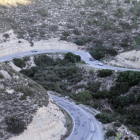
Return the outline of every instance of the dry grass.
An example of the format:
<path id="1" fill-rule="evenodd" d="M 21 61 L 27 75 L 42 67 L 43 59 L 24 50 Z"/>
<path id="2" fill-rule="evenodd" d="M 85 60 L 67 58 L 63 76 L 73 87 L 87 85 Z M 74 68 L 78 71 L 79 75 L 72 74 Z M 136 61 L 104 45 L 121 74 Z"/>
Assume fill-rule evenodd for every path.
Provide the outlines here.
<path id="1" fill-rule="evenodd" d="M 17 6 L 17 4 L 26 5 L 31 4 L 31 0 L 0 0 L 0 5 L 9 6 Z"/>

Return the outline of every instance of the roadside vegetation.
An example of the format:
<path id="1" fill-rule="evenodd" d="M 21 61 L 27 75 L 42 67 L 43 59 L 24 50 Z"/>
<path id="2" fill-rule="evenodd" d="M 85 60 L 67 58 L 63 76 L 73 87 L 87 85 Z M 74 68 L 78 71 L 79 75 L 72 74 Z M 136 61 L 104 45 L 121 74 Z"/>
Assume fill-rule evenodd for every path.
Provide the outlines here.
<path id="1" fill-rule="evenodd" d="M 140 76 L 140 72 L 131 71 L 117 72 L 112 71 L 107 69 L 95 71 L 91 68 L 87 70 L 81 67 L 84 64 L 80 64 L 80 57 L 69 52 L 65 55 L 64 59 L 58 59 L 58 58 L 54 60 L 53 58 L 46 55 L 38 55 L 34 57 L 35 64 L 38 65 L 28 69 L 22 69 L 20 72 L 34 80 L 38 83 L 42 85 L 46 90 L 50 90 L 58 92 L 64 96 L 68 96 L 73 99 L 79 104 L 81 103 L 92 107 L 102 111 L 102 113 L 95 116 L 100 121 L 105 124 L 113 122 L 116 129 L 122 125 L 122 124 L 126 126 L 137 135 L 140 135 L 139 131 L 140 119 L 139 107 L 140 103 L 139 86 Z M 107 132 L 107 137 L 111 136 L 115 136 L 117 133 L 114 134 L 114 130 Z M 105 108 L 107 104 L 110 108 Z M 112 82 L 108 84 L 109 80 Z M 109 88 L 106 87 L 109 85 Z"/>

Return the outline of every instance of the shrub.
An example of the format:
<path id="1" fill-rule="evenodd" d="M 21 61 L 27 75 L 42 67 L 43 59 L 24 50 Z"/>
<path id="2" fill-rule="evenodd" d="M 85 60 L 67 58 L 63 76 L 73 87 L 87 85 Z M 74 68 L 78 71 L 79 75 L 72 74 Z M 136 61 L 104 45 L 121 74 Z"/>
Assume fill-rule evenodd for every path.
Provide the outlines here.
<path id="1" fill-rule="evenodd" d="M 63 33 L 62 31 L 62 35 L 67 37 L 68 36 L 70 35 L 68 31 L 64 31 Z"/>
<path id="2" fill-rule="evenodd" d="M 118 8 L 115 12 L 114 15 L 118 17 L 118 18 L 122 18 L 123 16 L 124 10 L 122 8 Z"/>
<path id="3" fill-rule="evenodd" d="M 121 25 L 123 29 L 131 29 L 131 27 L 129 23 L 127 22 L 120 22 L 119 25 Z"/>
<path id="4" fill-rule="evenodd" d="M 89 71 L 89 74 L 93 74 L 94 72 L 93 68 L 92 70 L 91 68 Z"/>
<path id="5" fill-rule="evenodd" d="M 104 57 L 105 55 L 105 53 L 102 49 L 98 48 L 96 49 L 95 49 L 92 51 L 90 51 L 91 56 L 96 59 L 98 60 Z"/>
<path id="6" fill-rule="evenodd" d="M 74 29 L 73 32 L 75 35 L 81 35 L 81 34 L 78 29 Z"/>
<path id="7" fill-rule="evenodd" d="M 65 59 L 68 60 L 69 60 L 69 62 L 75 63 L 81 61 L 81 57 L 78 55 L 76 55 L 70 52 L 69 52 L 65 55 Z"/>
<path id="8" fill-rule="evenodd" d="M 31 47 L 35 45 L 34 44 L 32 41 L 30 43 Z"/>
<path id="9" fill-rule="evenodd" d="M 5 37 L 6 39 L 9 38 L 9 34 L 6 33 L 2 36 Z"/>
<path id="10" fill-rule="evenodd" d="M 108 91 L 104 90 L 102 91 L 97 91 L 95 95 L 93 96 L 98 99 L 99 98 L 103 99 L 107 98 L 111 98 L 111 95 Z"/>
<path id="11" fill-rule="evenodd" d="M 116 98 L 113 104 L 115 108 L 121 107 L 122 109 L 124 106 L 128 106 L 130 103 L 129 97 L 125 96 L 120 96 L 116 97 Z"/>
<path id="12" fill-rule="evenodd" d="M 25 61 L 19 58 L 14 58 L 13 61 L 15 65 L 21 68 L 25 67 L 26 65 Z"/>
<path id="13" fill-rule="evenodd" d="M 130 127 L 129 130 L 135 133 L 139 136 L 140 136 L 140 128 L 138 127 Z"/>
<path id="14" fill-rule="evenodd" d="M 125 82 L 129 84 L 131 86 L 129 87 L 139 84 L 140 78 L 140 72 L 132 71 L 124 71 L 126 72 L 121 72 L 117 78 L 118 79 L 115 81 L 119 82 Z"/>
<path id="15" fill-rule="evenodd" d="M 88 82 L 88 86 L 85 88 L 88 90 L 95 93 L 100 89 L 101 83 L 99 82 Z"/>
<path id="16" fill-rule="evenodd" d="M 24 130 L 25 129 L 26 129 L 25 125 L 25 121 L 24 123 L 21 119 L 15 117 L 11 117 L 9 118 L 5 118 L 5 121 L 7 125 L 7 131 L 10 133 L 15 134 L 19 134 L 23 132 Z"/>
<path id="17" fill-rule="evenodd" d="M 107 53 L 111 55 L 112 56 L 114 56 L 118 54 L 118 53 L 115 49 L 111 48 L 107 48 Z"/>
<path id="18" fill-rule="evenodd" d="M 117 122 L 114 123 L 114 126 L 119 127 L 121 126 L 121 123 L 117 121 Z"/>
<path id="19" fill-rule="evenodd" d="M 116 134 L 114 130 L 108 130 L 106 133 L 106 137 L 108 138 L 114 136 L 116 136 Z"/>
<path id="20" fill-rule="evenodd" d="M 4 79 L 4 77 L 2 73 L 0 73 L 0 79 Z"/>
<path id="21" fill-rule="evenodd" d="M 136 39 L 136 42 L 139 46 L 140 44 L 140 37 L 139 35 Z"/>
<path id="22" fill-rule="evenodd" d="M 100 121 L 105 124 L 113 122 L 114 120 L 112 116 L 113 115 L 111 115 L 104 113 L 100 113 L 95 116 L 95 117 Z"/>
<path id="23" fill-rule="evenodd" d="M 24 57 L 23 58 L 24 61 L 29 61 L 30 59 L 30 57 L 28 56 L 26 56 Z"/>
<path id="24" fill-rule="evenodd" d="M 85 15 L 85 12 L 84 11 L 80 11 L 81 16 L 82 15 Z"/>
<path id="25" fill-rule="evenodd" d="M 102 69 L 104 70 L 98 70 L 98 76 L 101 77 L 106 77 L 112 75 L 113 71 L 112 73 L 112 70 L 106 69 Z"/>
<path id="26" fill-rule="evenodd" d="M 39 56 L 34 58 L 34 61 L 36 65 L 41 66 L 52 66 L 54 61 L 53 60 L 52 58 L 46 55 L 39 55 Z"/>
<path id="27" fill-rule="evenodd" d="M 76 97 L 77 101 L 79 101 L 83 103 L 87 103 L 85 102 L 92 99 L 92 97 L 89 91 L 82 91 L 84 92 L 79 92 Z"/>
<path id="28" fill-rule="evenodd" d="M 99 47 L 95 49 L 90 51 L 90 53 L 94 58 L 98 60 L 104 57 L 106 55 L 104 54 L 109 54 L 113 56 L 117 55 L 118 54 L 116 50 L 112 48 Z"/>
<path id="29" fill-rule="evenodd" d="M 56 92 L 57 92 L 61 93 L 62 91 L 60 87 L 60 84 L 57 80 L 57 83 L 56 81 L 54 85 L 53 85 Z"/>
<path id="30" fill-rule="evenodd" d="M 48 14 L 46 10 L 45 9 L 41 9 L 37 11 L 39 12 L 38 13 L 42 15 L 44 17 L 48 16 Z"/>
<path id="31" fill-rule="evenodd" d="M 50 25 L 49 28 L 49 30 L 54 32 L 58 30 L 58 26 L 56 25 Z"/>
<path id="32" fill-rule="evenodd" d="M 116 85 L 110 88 L 110 92 L 112 96 L 112 98 L 113 98 L 120 95 L 125 93 L 129 91 L 130 87 L 128 83 L 126 82 L 119 82 L 115 84 Z"/>
<path id="33" fill-rule="evenodd" d="M 76 44 L 80 46 L 84 45 L 85 43 L 85 41 L 81 39 L 79 39 L 75 41 Z"/>
<path id="34" fill-rule="evenodd" d="M 29 77 L 33 77 L 35 73 L 34 72 L 32 69 L 24 69 L 19 72 Z"/>

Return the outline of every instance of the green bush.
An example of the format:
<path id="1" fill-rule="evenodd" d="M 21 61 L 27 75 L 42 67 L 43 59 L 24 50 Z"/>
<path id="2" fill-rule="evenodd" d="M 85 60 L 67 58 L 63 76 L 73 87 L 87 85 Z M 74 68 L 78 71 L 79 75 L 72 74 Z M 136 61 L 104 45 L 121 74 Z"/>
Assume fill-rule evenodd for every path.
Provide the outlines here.
<path id="1" fill-rule="evenodd" d="M 93 96 L 98 99 L 99 98 L 103 99 L 107 98 L 111 98 L 111 95 L 108 91 L 104 90 L 102 91 L 97 91 L 95 95 Z"/>
<path id="2" fill-rule="evenodd" d="M 5 37 L 6 39 L 9 38 L 9 34 L 6 33 L 2 36 Z"/>
<path id="3" fill-rule="evenodd" d="M 121 123 L 117 121 L 117 122 L 114 123 L 114 126 L 119 127 L 121 126 Z"/>
<path id="4" fill-rule="evenodd" d="M 115 99 L 115 97 L 125 93 L 129 91 L 130 87 L 134 86 L 139 84 L 140 78 L 140 72 L 132 71 L 127 71 L 123 72 L 120 72 L 120 73 L 117 78 L 115 86 L 114 86 L 110 88 L 110 92 L 112 96 L 113 99 Z"/>
<path id="5" fill-rule="evenodd" d="M 131 29 L 131 27 L 129 23 L 127 22 L 120 22 L 119 25 L 121 25 L 123 29 Z"/>
<path id="6" fill-rule="evenodd" d="M 56 25 L 50 25 L 49 28 L 49 30 L 54 32 L 58 30 L 58 26 Z"/>
<path id="7" fill-rule="evenodd" d="M 116 136 L 116 134 L 114 130 L 108 130 L 106 133 L 106 137 L 108 138 L 114 136 Z"/>
<path id="8" fill-rule="evenodd" d="M 13 61 L 15 65 L 21 68 L 25 67 L 26 65 L 25 61 L 19 58 L 14 58 Z"/>
<path id="9" fill-rule="evenodd" d="M 81 61 L 81 57 L 78 55 L 76 55 L 70 52 L 69 52 L 65 55 L 65 59 L 71 61 L 69 62 L 75 63 Z"/>
<path id="10" fill-rule="evenodd" d="M 100 122 L 101 122 L 105 124 L 113 122 L 114 120 L 112 116 L 112 115 L 104 113 L 100 113 L 95 116 Z"/>
<path id="11" fill-rule="evenodd" d="M 90 53 L 92 56 L 94 58 L 98 60 L 104 57 L 106 53 L 107 54 L 110 54 L 108 55 L 114 56 L 118 54 L 118 53 L 115 49 L 111 48 L 99 47 L 97 48 L 96 48 L 90 51 Z"/>
<path id="12" fill-rule="evenodd" d="M 89 74 L 93 74 L 94 72 L 93 68 L 92 70 L 91 68 L 89 71 Z"/>
<path id="13" fill-rule="evenodd" d="M 130 101 L 130 103 L 136 104 L 140 104 L 140 90 L 136 88 L 137 89 L 133 89 L 133 92 L 132 90 L 128 96 Z"/>
<path id="14" fill-rule="evenodd" d="M 30 59 L 30 57 L 28 56 L 26 56 L 24 57 L 23 58 L 24 61 L 29 61 Z"/>
<path id="15" fill-rule="evenodd" d="M 135 133 L 139 136 L 140 136 L 140 127 L 130 127 L 129 130 Z"/>
<path id="16" fill-rule="evenodd" d="M 97 48 L 91 51 L 90 52 L 91 56 L 96 59 L 98 60 L 104 57 L 105 55 L 105 53 L 103 49 L 102 48 L 102 47 L 98 48 Z"/>
<path id="17" fill-rule="evenodd" d="M 80 31 L 76 29 L 74 29 L 73 32 L 75 35 L 81 35 Z"/>
<path id="18" fill-rule="evenodd" d="M 41 16 L 45 17 L 48 16 L 48 12 L 44 9 L 40 9 L 39 11 L 38 9 L 38 13 L 42 15 Z"/>
<path id="19" fill-rule="evenodd" d="M 76 97 L 77 101 L 84 103 L 86 103 L 86 101 L 88 101 L 92 99 L 92 97 L 89 91 L 82 91 L 84 92 L 79 92 Z"/>
<path id="20" fill-rule="evenodd" d="M 130 101 L 129 97 L 125 96 L 120 96 L 116 97 L 116 98 L 113 105 L 114 105 L 115 108 L 121 107 L 122 109 L 125 105 L 126 106 L 130 105 Z"/>
<path id="21" fill-rule="evenodd" d="M 107 50 L 107 54 L 111 54 L 109 55 L 114 56 L 118 54 L 118 53 L 115 49 L 111 48 L 107 48 L 106 52 Z"/>
<path id="22" fill-rule="evenodd" d="M 100 77 L 104 77 L 111 76 L 113 72 L 111 72 L 113 71 L 108 69 L 104 69 L 102 70 L 98 70 L 98 76 Z"/>
<path id="23" fill-rule="evenodd" d="M 114 15 L 118 17 L 118 18 L 122 18 L 123 16 L 124 10 L 122 8 L 118 8 L 114 13 Z"/>
<path id="24" fill-rule="evenodd" d="M 66 36 L 70 36 L 70 35 L 68 31 L 64 31 L 63 33 L 62 31 L 62 35 L 68 37 Z"/>
<path id="25" fill-rule="evenodd" d="M 115 81 L 120 82 L 125 82 L 129 84 L 130 86 L 134 86 L 139 84 L 140 78 L 140 72 L 132 71 L 124 71 L 126 72 L 121 72 L 117 78 L 117 80 Z"/>
<path id="26" fill-rule="evenodd" d="M 90 91 L 95 93 L 100 89 L 101 83 L 99 82 L 88 82 L 87 85 L 86 89 Z"/>
<path id="27" fill-rule="evenodd" d="M 0 73 L 0 79 L 4 79 L 4 77 L 2 73 Z"/>
<path id="28" fill-rule="evenodd" d="M 32 69 L 24 69 L 19 72 L 29 77 L 33 77 L 35 73 L 34 72 Z"/>
<path id="29" fill-rule="evenodd" d="M 75 41 L 76 44 L 80 46 L 83 46 L 85 43 L 85 41 L 81 39 L 79 39 Z"/>
<path id="30" fill-rule="evenodd" d="M 113 98 L 120 95 L 125 93 L 129 91 L 130 87 L 128 83 L 126 82 L 119 82 L 115 84 L 116 85 L 110 88 L 110 92 L 112 96 L 112 98 Z"/>
<path id="31" fill-rule="evenodd" d="M 138 36 L 135 40 L 138 46 L 139 44 L 140 46 L 140 36 Z"/>
<path id="32" fill-rule="evenodd" d="M 52 66 L 54 61 L 52 60 L 54 59 L 46 55 L 39 55 L 39 56 L 34 58 L 34 61 L 37 66 Z"/>
<path id="33" fill-rule="evenodd" d="M 15 117 L 11 117 L 9 118 L 5 118 L 5 121 L 7 125 L 7 131 L 10 133 L 15 134 L 19 134 L 23 132 L 26 128 L 25 126 L 25 122 L 24 122 L 20 119 Z"/>
<path id="34" fill-rule="evenodd" d="M 55 82 L 53 86 L 54 86 L 55 91 L 61 93 L 62 91 L 60 87 L 60 84 L 57 80 L 57 82 Z"/>

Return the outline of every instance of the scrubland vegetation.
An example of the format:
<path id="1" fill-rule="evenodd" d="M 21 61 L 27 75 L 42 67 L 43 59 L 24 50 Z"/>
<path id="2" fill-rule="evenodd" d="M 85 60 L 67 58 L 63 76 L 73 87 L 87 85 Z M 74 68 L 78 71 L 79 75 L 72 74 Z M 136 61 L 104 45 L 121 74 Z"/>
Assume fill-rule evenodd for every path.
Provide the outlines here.
<path id="1" fill-rule="evenodd" d="M 71 53 L 67 53 L 63 59 L 58 59 L 54 60 L 54 59 L 46 55 L 38 55 L 33 58 L 37 66 L 33 67 L 30 69 L 26 69 L 19 71 L 34 80 L 38 83 L 42 85 L 46 90 L 50 90 L 58 92 L 64 96 L 68 96 L 75 100 L 77 104 L 81 103 L 84 104 L 89 105 L 94 108 L 101 110 L 102 112 L 101 114 L 97 114 L 96 117 L 100 121 L 105 124 L 113 122 L 115 127 L 119 127 L 122 124 L 126 125 L 130 130 L 134 132 L 138 135 L 140 135 L 139 131 L 140 121 L 139 105 L 140 105 L 139 83 L 140 79 L 140 72 L 131 71 L 117 72 L 117 73 L 111 70 L 107 70 L 105 69 L 96 71 L 95 73 L 93 69 L 86 70 L 78 66 L 80 60 L 79 57 Z M 107 137 L 115 134 L 112 131 L 107 133 Z M 111 83 L 110 88 L 107 89 L 108 83 L 111 79 Z M 109 108 L 104 107 L 109 104 Z"/>
<path id="2" fill-rule="evenodd" d="M 18 38 L 23 38 L 31 42 L 57 37 L 63 40 L 75 43 L 78 45 L 84 45 L 86 50 L 90 52 L 95 59 L 100 59 L 104 57 L 113 57 L 118 54 L 118 52 L 136 49 L 139 50 L 140 42 L 140 36 L 139 32 L 140 28 L 139 26 L 140 18 L 139 19 L 140 11 L 140 2 L 133 1 L 129 0 L 122 1 L 98 0 L 87 0 L 83 1 L 73 0 L 64 1 L 58 0 L 45 1 L 39 0 L 27 0 L 24 2 L 20 0 L 16 0 L 13 4 L 6 4 L 6 2 L 0 3 L 0 17 L 1 21 L 0 26 L 0 32 L 6 31 L 13 28 L 15 34 L 17 34 Z M 9 34 L 4 34 L 5 39 L 8 39 Z"/>

